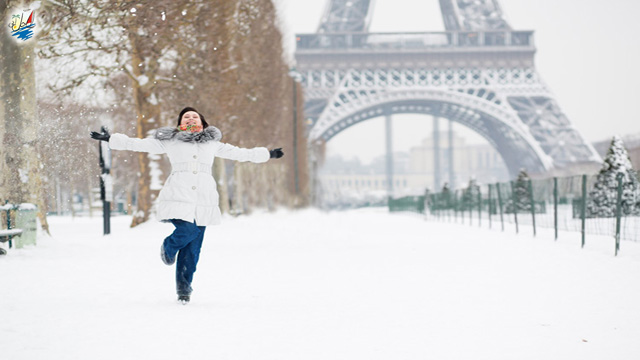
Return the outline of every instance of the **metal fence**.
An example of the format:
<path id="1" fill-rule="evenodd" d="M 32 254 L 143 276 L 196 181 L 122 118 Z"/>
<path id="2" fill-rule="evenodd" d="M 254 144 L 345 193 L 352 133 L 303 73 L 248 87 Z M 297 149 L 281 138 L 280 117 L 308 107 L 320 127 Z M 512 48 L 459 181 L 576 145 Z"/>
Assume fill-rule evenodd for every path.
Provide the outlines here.
<path id="1" fill-rule="evenodd" d="M 640 189 L 636 186 L 624 189 L 621 177 L 617 177 L 617 187 L 606 189 L 595 189 L 596 176 L 583 175 L 570 177 L 519 181 L 474 186 L 466 189 L 448 191 L 398 199 L 389 199 L 389 211 L 414 211 L 422 213 L 426 211 L 431 219 L 475 224 L 504 230 L 505 223 L 515 225 L 516 232 L 521 232 L 520 225 L 527 225 L 536 234 L 537 227 L 554 228 L 556 240 L 560 230 L 581 232 L 584 247 L 587 234 L 611 236 L 615 239 L 615 252 L 617 256 L 621 240 L 638 241 L 640 236 Z M 604 196 L 604 200 L 596 198 Z"/>

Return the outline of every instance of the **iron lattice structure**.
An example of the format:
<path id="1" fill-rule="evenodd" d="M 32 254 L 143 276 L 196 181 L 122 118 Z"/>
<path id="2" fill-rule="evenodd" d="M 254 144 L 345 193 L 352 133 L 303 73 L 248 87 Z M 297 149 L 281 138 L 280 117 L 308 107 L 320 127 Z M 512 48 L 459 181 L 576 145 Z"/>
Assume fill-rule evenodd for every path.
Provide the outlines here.
<path id="1" fill-rule="evenodd" d="M 446 30 L 454 31 L 463 30 L 469 31 L 486 30 L 511 30 L 504 17 L 500 6 L 497 0 L 440 0 L 440 5 Z"/>
<path id="2" fill-rule="evenodd" d="M 367 33 L 372 8 L 370 1 L 353 1 L 331 0 L 328 5 L 317 34 L 297 34 L 296 61 L 305 91 L 305 115 L 309 120 L 310 141 L 329 140 L 344 129 L 371 118 L 402 113 L 418 113 L 447 118 L 472 129 L 489 141 L 502 156 L 511 174 L 515 176 L 522 167 L 533 173 L 542 173 L 572 165 L 599 162 L 599 156 L 590 144 L 586 142 L 561 111 L 553 95 L 536 70 L 534 64 L 535 49 L 532 31 L 513 31 L 504 19 L 497 0 L 439 0 L 447 31 L 423 33 Z"/>
<path id="3" fill-rule="evenodd" d="M 335 0 L 327 2 L 327 6 L 317 31 L 319 33 L 354 32 L 366 32 L 368 30 L 373 8 L 373 0 Z"/>

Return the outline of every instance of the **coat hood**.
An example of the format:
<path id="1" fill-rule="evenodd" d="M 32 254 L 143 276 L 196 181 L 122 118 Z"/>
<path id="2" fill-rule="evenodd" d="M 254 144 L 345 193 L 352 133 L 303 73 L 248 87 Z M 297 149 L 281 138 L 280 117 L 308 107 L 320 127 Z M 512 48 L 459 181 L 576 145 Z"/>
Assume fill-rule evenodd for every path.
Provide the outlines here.
<path id="1" fill-rule="evenodd" d="M 176 127 L 164 127 L 160 128 L 155 131 L 154 138 L 158 140 L 171 140 L 173 139 L 185 142 L 195 142 L 202 143 L 210 141 L 220 141 L 222 137 L 221 131 L 215 127 L 210 125 L 201 132 L 192 133 L 185 131 L 181 131 Z"/>

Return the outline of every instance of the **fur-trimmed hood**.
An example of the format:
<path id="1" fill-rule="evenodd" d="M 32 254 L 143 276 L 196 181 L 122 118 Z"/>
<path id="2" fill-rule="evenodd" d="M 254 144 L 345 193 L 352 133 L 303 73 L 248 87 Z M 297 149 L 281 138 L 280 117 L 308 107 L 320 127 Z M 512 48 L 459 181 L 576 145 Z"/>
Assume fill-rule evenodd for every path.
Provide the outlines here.
<path id="1" fill-rule="evenodd" d="M 181 131 L 176 127 L 165 127 L 159 128 L 155 131 L 154 138 L 158 140 L 170 140 L 174 139 L 186 142 L 195 142 L 202 143 L 210 141 L 220 141 L 222 137 L 221 131 L 215 127 L 210 125 L 202 131 L 193 133 L 185 131 Z"/>

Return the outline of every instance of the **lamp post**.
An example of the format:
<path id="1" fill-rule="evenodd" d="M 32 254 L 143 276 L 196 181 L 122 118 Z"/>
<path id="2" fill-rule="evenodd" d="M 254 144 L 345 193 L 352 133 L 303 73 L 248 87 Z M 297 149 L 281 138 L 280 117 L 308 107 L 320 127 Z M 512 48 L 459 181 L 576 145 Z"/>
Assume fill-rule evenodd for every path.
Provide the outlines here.
<path id="1" fill-rule="evenodd" d="M 99 163 L 102 170 L 100 178 L 101 194 L 101 199 L 103 202 L 103 234 L 106 235 L 110 234 L 110 206 L 113 196 L 113 182 L 110 174 L 111 164 L 111 151 L 107 141 L 99 141 L 99 150 L 100 156 Z M 103 133 L 107 133 L 106 127 L 102 125 L 101 132 Z"/>
<path id="2" fill-rule="evenodd" d="M 301 80 L 301 76 L 294 67 L 290 71 L 288 75 L 292 77 L 293 93 L 293 146 L 294 168 L 294 172 L 295 194 L 298 195 L 299 193 L 299 176 L 298 169 L 297 132 L 298 132 L 297 127 L 297 85 Z"/>

